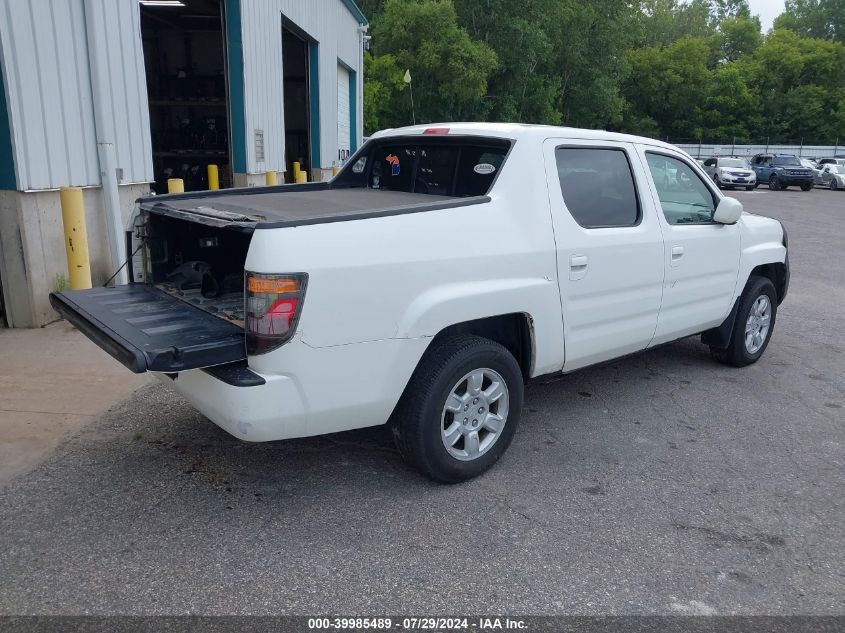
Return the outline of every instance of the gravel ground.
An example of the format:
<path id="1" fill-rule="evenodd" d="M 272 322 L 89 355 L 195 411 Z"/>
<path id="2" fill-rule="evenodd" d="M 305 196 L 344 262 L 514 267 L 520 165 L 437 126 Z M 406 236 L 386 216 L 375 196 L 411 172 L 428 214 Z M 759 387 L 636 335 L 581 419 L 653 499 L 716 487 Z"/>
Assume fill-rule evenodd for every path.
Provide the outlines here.
<path id="1" fill-rule="evenodd" d="M 760 363 L 740 371 L 714 363 L 696 339 L 688 339 L 616 362 L 529 386 L 521 429 L 503 460 L 483 478 L 449 488 L 431 484 L 403 465 L 384 428 L 253 446 L 229 437 L 160 384 L 150 386 L 78 434 L 35 471 L 12 482 L 0 494 L 0 614 L 452 614 L 456 613 L 583 614 L 842 614 L 845 601 L 845 414 L 845 229 L 845 192 L 775 192 L 736 193 L 749 209 L 783 220 L 789 231 L 793 282 L 766 354 Z"/>

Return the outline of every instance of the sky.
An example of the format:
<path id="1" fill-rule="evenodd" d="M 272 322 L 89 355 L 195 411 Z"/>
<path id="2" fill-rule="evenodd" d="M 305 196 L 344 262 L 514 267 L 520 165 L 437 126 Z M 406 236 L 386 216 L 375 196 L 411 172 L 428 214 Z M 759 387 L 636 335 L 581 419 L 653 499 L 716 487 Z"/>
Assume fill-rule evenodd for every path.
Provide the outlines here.
<path id="1" fill-rule="evenodd" d="M 783 12 L 784 4 L 784 0 L 749 0 L 749 4 L 752 14 L 757 14 L 760 18 L 763 32 L 766 33 L 772 26 L 774 19 Z"/>

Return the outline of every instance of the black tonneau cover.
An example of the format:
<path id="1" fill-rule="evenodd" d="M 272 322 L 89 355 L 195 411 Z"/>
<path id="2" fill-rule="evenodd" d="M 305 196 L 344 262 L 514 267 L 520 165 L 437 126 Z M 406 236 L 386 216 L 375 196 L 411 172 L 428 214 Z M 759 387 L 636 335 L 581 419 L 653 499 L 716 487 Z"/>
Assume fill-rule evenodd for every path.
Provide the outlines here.
<path id="1" fill-rule="evenodd" d="M 147 284 L 130 284 L 126 286 L 52 293 L 49 300 L 56 311 L 117 360 L 136 373 L 155 371 L 169 373 L 230 363 L 246 359 L 246 353 L 243 329 L 235 324 L 215 316 Z"/>
<path id="2" fill-rule="evenodd" d="M 142 198 L 137 202 L 143 210 L 211 225 L 251 231 L 255 228 L 293 226 L 425 211 L 448 207 L 476 204 L 490 200 L 487 196 L 457 197 L 361 188 L 331 188 L 326 182 L 305 184 L 192 193 Z"/>

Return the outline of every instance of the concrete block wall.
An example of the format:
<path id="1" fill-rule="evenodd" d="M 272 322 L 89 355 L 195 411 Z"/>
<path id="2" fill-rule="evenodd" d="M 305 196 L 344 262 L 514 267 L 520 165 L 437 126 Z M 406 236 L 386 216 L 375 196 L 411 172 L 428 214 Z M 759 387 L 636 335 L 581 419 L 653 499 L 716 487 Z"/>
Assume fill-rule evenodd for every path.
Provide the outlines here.
<path id="1" fill-rule="evenodd" d="M 58 318 L 49 303 L 49 293 L 55 290 L 60 277 L 68 278 L 59 192 L 55 189 L 30 192 L 0 191 L 0 277 L 3 281 L 3 294 L 7 322 L 10 327 L 40 327 Z M 88 187 L 83 189 L 86 212 L 86 223 L 93 284 L 100 285 L 114 273 L 109 260 L 106 227 L 106 214 L 103 204 L 101 187 Z M 121 209 L 126 226 L 134 208 L 136 199 L 149 193 L 149 184 L 132 184 L 119 187 Z"/>

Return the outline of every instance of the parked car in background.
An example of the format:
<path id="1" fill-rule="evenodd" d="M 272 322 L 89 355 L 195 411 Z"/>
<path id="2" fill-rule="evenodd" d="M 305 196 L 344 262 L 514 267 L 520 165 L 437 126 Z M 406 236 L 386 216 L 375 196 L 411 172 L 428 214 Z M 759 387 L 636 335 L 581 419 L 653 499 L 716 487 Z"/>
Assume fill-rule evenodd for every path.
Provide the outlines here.
<path id="1" fill-rule="evenodd" d="M 720 189 L 731 188 L 738 186 L 743 187 L 748 191 L 754 189 L 758 181 L 755 173 L 744 159 L 735 157 L 713 157 L 703 162 L 704 169 Z"/>
<path id="2" fill-rule="evenodd" d="M 770 189 L 777 191 L 794 185 L 800 186 L 803 191 L 810 191 L 814 185 L 814 177 L 813 170 L 803 166 L 797 156 L 784 154 L 759 154 L 753 157 L 751 165 L 757 176 L 757 183 L 768 183 Z"/>
<path id="3" fill-rule="evenodd" d="M 800 158 L 800 163 L 805 167 L 813 171 L 813 181 L 815 185 L 821 184 L 821 167 L 811 159 L 804 158 Z"/>
<path id="4" fill-rule="evenodd" d="M 822 167 L 820 179 L 820 185 L 827 186 L 832 190 L 845 189 L 845 166 L 834 164 L 827 164 Z"/>
<path id="5" fill-rule="evenodd" d="M 777 220 L 744 212 L 739 200 L 723 196 L 688 154 L 657 140 L 598 131 L 523 125 L 455 123 L 404 128 L 376 133 L 330 182 L 164 195 L 139 199 L 132 247 L 145 253 L 130 285 L 53 293 L 50 303 L 81 331 L 134 372 L 151 372 L 228 432 L 245 441 L 268 441 L 329 433 L 389 423 L 404 457 L 430 478 L 454 483 L 481 474 L 502 455 L 515 435 L 522 407 L 524 381 L 549 374 L 566 373 L 698 333 L 717 360 L 739 367 L 757 362 L 767 348 L 789 280 L 787 233 Z"/>
<path id="6" fill-rule="evenodd" d="M 817 166 L 820 168 L 827 164 L 836 164 L 845 166 L 845 158 L 835 157 L 833 158 L 823 158 L 819 160 Z"/>

